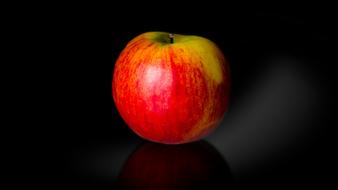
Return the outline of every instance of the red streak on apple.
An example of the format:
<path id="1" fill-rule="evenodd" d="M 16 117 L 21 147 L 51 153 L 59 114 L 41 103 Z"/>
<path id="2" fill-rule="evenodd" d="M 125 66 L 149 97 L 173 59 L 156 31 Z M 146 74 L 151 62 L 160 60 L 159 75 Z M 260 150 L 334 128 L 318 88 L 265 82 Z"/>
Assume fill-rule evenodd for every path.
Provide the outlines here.
<path id="1" fill-rule="evenodd" d="M 140 136 L 151 141 L 168 144 L 180 144 L 195 141 L 204 137 L 217 127 L 228 107 L 229 91 L 230 86 L 229 67 L 227 62 L 224 56 L 218 47 L 211 41 L 201 37 L 193 36 L 174 35 L 174 41 L 170 44 L 169 34 L 162 32 L 149 32 L 140 35 L 130 41 L 121 53 L 116 62 L 113 75 L 112 87 L 113 91 L 113 98 L 120 115 L 131 129 Z"/>

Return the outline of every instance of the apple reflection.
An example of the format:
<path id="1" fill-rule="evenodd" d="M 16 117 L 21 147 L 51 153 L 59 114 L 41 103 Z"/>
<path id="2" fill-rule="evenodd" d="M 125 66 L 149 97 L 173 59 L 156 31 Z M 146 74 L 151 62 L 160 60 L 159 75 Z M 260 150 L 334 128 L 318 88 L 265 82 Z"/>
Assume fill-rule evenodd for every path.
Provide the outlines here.
<path id="1" fill-rule="evenodd" d="M 166 145 L 149 142 L 144 143 L 137 148 L 126 161 L 119 175 L 118 182 L 118 187 L 121 189 L 156 190 L 160 189 L 164 190 L 179 189 L 210 189 L 210 187 L 231 187 L 233 182 L 230 170 L 227 164 L 219 152 L 211 145 L 205 141 L 200 141 L 191 143 L 179 145 Z"/>

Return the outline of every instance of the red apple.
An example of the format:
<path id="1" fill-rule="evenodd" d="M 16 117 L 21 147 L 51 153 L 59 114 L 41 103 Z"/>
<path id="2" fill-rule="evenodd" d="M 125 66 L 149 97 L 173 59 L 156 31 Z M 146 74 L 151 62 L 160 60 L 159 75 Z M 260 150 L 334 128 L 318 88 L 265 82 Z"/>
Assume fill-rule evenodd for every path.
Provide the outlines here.
<path id="1" fill-rule="evenodd" d="M 156 142 L 168 144 L 177 144 L 195 141 L 204 137 L 217 127 L 228 107 L 230 80 L 229 71 L 229 66 L 223 54 L 216 44 L 205 38 L 197 36 L 190 36 L 166 33 L 164 32 L 148 32 L 140 35 L 131 40 L 120 54 L 116 62 L 113 75 L 112 88 L 114 102 L 121 116 L 130 128 L 137 134 L 145 139 Z"/>

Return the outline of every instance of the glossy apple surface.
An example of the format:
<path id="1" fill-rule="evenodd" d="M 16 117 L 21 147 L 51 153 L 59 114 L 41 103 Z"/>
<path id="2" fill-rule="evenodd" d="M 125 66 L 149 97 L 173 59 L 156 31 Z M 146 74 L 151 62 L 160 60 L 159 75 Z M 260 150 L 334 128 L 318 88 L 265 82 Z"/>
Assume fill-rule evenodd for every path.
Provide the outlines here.
<path id="1" fill-rule="evenodd" d="M 130 128 L 137 134 L 142 137 L 151 141 L 168 144 L 180 144 L 195 141 L 204 137 L 217 127 L 228 107 L 230 80 L 229 66 L 223 54 L 216 44 L 205 38 L 197 36 L 187 36 L 162 32 L 148 32 L 140 35 L 131 40 L 120 54 L 116 62 L 113 75 L 112 88 L 113 98 L 116 106 L 121 116 Z"/>

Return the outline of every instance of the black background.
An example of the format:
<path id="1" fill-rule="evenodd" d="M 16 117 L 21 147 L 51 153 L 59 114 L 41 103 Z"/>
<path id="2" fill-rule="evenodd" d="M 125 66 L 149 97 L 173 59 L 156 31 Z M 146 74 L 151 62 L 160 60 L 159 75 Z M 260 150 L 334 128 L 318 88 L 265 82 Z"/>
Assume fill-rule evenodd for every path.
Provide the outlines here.
<path id="1" fill-rule="evenodd" d="M 302 119 L 296 125 L 311 125 L 311 131 L 306 141 L 296 141 L 304 144 L 298 151 L 282 152 L 276 155 L 282 155 L 279 161 L 266 161 L 270 164 L 241 175 L 235 183 L 239 186 L 257 186 L 277 187 L 283 185 L 290 187 L 294 185 L 305 186 L 329 186 L 334 178 L 331 174 L 333 167 L 333 139 L 328 135 L 333 126 L 331 122 L 333 115 L 333 65 L 335 61 L 332 56 L 333 50 L 330 45 L 333 21 L 332 11 L 319 7 L 310 8 L 289 6 L 284 7 L 278 6 L 267 8 L 244 8 L 240 6 L 235 7 L 221 3 L 211 5 L 202 3 L 197 6 L 183 6 L 166 2 L 160 2 L 157 8 L 145 7 L 133 4 L 133 8 L 128 8 L 117 5 L 108 7 L 108 10 L 85 8 L 79 5 L 65 10 L 53 12 L 52 17 L 46 21 L 46 43 L 53 46 L 48 51 L 45 61 L 50 64 L 43 66 L 43 76 L 51 80 L 42 81 L 44 91 L 41 99 L 48 109 L 42 113 L 45 125 L 43 138 L 53 142 L 51 146 L 44 144 L 42 149 L 51 153 L 40 159 L 48 173 L 42 173 L 53 181 L 49 186 L 87 187 L 113 189 L 117 180 L 101 177 L 100 171 L 87 172 L 87 161 L 99 151 L 109 153 L 111 159 L 109 167 L 119 167 L 120 161 L 116 161 L 123 154 L 128 155 L 142 140 L 129 130 L 119 115 L 112 100 L 111 87 L 112 71 L 117 57 L 128 41 L 139 34 L 149 31 L 162 31 L 203 36 L 217 43 L 228 59 L 230 64 L 232 83 L 231 103 L 229 117 L 240 116 L 239 105 L 249 91 L 255 90 L 255 86 L 262 73 L 266 73 L 267 68 L 277 68 L 270 59 L 282 60 L 287 57 L 286 65 L 300 75 L 297 71 L 305 71 L 311 82 L 315 83 L 314 92 L 318 92 L 316 106 L 312 109 L 307 106 L 305 112 L 310 108 L 311 115 L 301 115 Z M 289 116 L 286 112 L 281 122 L 289 120 Z M 274 120 L 267 116 L 266 120 Z M 286 97 L 285 105 L 289 103 Z M 223 131 L 218 131 L 221 136 Z M 283 137 L 287 142 L 288 137 Z"/>

